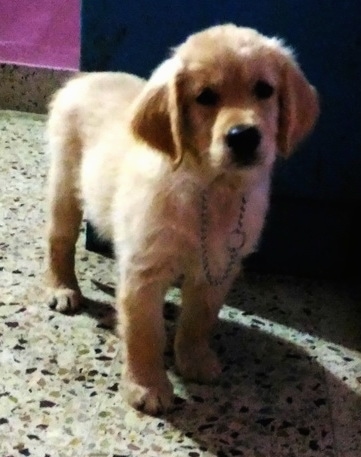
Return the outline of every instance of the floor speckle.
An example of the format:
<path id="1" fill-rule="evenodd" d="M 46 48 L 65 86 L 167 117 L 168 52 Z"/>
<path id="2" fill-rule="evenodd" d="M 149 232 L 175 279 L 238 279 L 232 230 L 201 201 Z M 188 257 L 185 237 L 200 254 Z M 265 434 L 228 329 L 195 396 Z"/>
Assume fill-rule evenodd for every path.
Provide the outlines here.
<path id="1" fill-rule="evenodd" d="M 80 238 L 77 256 L 78 270 L 82 288 L 89 301 L 82 311 L 74 316 L 59 315 L 46 307 L 42 278 L 44 267 L 44 206 L 45 182 L 48 159 L 44 151 L 44 116 L 0 111 L 0 320 L 0 457 L 30 456 L 43 457 L 124 457 L 132 456 L 221 457 L 359 457 L 361 453 L 361 317 L 360 293 L 355 286 L 318 280 L 253 275 L 236 283 L 221 312 L 213 343 L 225 366 L 219 384 L 208 386 L 184 383 L 175 372 L 171 346 L 166 353 L 166 360 L 177 397 L 174 411 L 162 417 L 152 418 L 135 411 L 124 403 L 121 396 L 121 342 L 101 322 L 112 316 L 113 286 L 115 282 L 113 261 L 84 250 L 84 232 Z M 173 335 L 180 297 L 178 288 L 168 292 L 165 314 L 169 338 Z"/>

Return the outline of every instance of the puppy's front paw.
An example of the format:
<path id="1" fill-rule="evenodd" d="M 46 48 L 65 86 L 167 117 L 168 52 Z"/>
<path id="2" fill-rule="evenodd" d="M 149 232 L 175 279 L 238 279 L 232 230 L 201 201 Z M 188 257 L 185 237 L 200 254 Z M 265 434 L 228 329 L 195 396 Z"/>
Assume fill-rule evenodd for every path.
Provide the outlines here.
<path id="1" fill-rule="evenodd" d="M 219 376 L 221 372 L 221 366 L 215 353 L 208 347 L 201 348 L 187 348 L 190 350 L 181 350 L 176 347 L 176 363 L 179 371 L 186 380 L 204 383 L 210 383 L 215 381 Z"/>
<path id="2" fill-rule="evenodd" d="M 75 290 L 68 288 L 60 288 L 58 289 L 53 289 L 51 293 L 51 297 L 48 302 L 50 309 L 55 310 L 62 313 L 74 313 L 79 307 L 82 301 L 82 296 L 80 290 Z"/>
<path id="3" fill-rule="evenodd" d="M 124 397 L 130 405 L 136 409 L 151 415 L 155 416 L 167 411 L 171 407 L 173 396 L 173 389 L 170 382 L 166 376 L 158 382 L 147 386 L 138 384 L 136 382 L 132 381 L 126 376 L 124 380 Z"/>

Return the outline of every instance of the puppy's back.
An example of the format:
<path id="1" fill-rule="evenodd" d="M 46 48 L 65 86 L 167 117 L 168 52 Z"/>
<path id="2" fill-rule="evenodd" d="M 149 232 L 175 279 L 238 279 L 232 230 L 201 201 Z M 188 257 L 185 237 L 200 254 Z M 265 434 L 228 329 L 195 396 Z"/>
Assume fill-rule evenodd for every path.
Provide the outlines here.
<path id="1" fill-rule="evenodd" d="M 84 139 L 95 136 L 101 130 L 103 125 L 115 120 L 121 123 L 126 122 L 128 114 L 128 109 L 143 87 L 146 81 L 136 76 L 125 73 L 104 72 L 87 74 L 82 73 L 69 81 L 59 90 L 55 94 L 49 106 L 49 116 L 48 129 L 51 136 L 61 128 L 76 129 L 78 134 Z"/>

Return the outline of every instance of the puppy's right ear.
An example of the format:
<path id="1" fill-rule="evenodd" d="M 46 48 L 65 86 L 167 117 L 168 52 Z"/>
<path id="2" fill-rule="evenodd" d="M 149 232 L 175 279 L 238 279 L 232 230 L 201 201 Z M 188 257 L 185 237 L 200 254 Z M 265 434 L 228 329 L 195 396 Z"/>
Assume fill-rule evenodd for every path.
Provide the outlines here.
<path id="1" fill-rule="evenodd" d="M 134 134 L 149 145 L 149 146 L 169 155 L 175 168 L 179 165 L 182 159 L 183 155 L 181 140 L 180 92 L 177 74 L 169 75 L 169 79 L 159 84 L 159 74 L 163 71 L 161 66 L 155 73 L 146 85 L 136 102 L 134 114 L 131 122 L 131 126 Z"/>

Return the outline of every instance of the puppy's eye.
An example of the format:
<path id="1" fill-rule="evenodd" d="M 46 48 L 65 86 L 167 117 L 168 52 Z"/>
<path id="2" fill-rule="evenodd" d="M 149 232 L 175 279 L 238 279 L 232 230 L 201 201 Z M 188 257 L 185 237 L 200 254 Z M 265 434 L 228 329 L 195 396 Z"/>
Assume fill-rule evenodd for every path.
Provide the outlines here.
<path id="1" fill-rule="evenodd" d="M 261 80 L 257 81 L 253 89 L 253 91 L 255 95 L 258 99 L 266 99 L 270 98 L 273 94 L 274 93 L 274 89 L 270 84 L 265 81 Z"/>
<path id="2" fill-rule="evenodd" d="M 219 99 L 219 95 L 212 89 L 208 87 L 205 87 L 196 98 L 197 103 L 198 103 L 205 106 L 215 106 L 217 103 Z"/>

